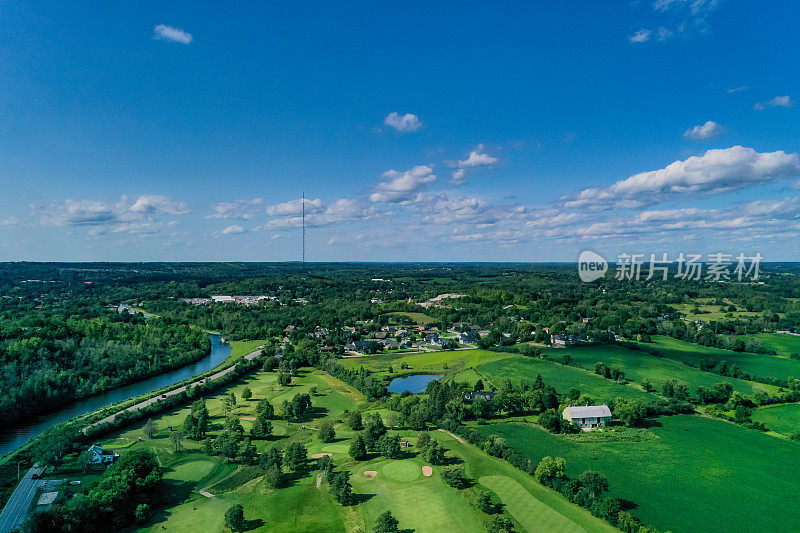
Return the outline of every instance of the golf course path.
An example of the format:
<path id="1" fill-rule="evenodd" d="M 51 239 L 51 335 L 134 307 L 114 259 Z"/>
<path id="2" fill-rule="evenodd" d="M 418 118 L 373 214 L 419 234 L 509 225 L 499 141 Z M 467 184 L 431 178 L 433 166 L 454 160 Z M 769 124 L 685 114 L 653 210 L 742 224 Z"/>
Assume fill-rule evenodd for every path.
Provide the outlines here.
<path id="1" fill-rule="evenodd" d="M 217 496 L 209 492 L 204 489 L 204 490 L 197 491 L 200 493 L 200 494 L 210 499 L 216 500 L 220 499 Z"/>
<path id="2" fill-rule="evenodd" d="M 467 444 L 465 440 L 458 436 L 450 432 L 440 428 L 439 431 L 441 431 L 447 434 L 455 439 L 462 444 Z"/>
<path id="3" fill-rule="evenodd" d="M 323 475 L 321 472 L 320 474 L 318 474 L 316 481 L 316 487 L 318 490 L 321 486 Z"/>

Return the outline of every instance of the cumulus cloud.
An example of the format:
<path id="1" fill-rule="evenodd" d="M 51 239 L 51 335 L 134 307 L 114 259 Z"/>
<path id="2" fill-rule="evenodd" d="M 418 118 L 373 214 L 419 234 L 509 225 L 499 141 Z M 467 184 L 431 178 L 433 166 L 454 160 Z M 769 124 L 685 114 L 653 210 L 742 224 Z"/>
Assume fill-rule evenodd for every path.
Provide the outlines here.
<path id="1" fill-rule="evenodd" d="M 436 177 L 431 167 L 424 165 L 419 165 L 407 171 L 402 172 L 394 170 L 390 170 L 383 173 L 381 177 L 382 181 L 377 186 L 374 193 L 370 195 L 370 200 L 374 202 L 387 203 L 397 203 L 406 202 L 412 200 L 421 189 L 427 184 L 434 181 Z"/>
<path id="2" fill-rule="evenodd" d="M 325 207 L 320 199 L 305 199 L 299 198 L 288 202 L 267 206 L 266 213 L 271 216 L 301 215 L 305 211 L 306 215 L 318 212 Z"/>
<path id="3" fill-rule="evenodd" d="M 193 39 L 192 35 L 180 29 L 171 26 L 160 24 L 154 27 L 154 39 L 180 43 L 183 44 L 187 44 L 191 43 Z"/>
<path id="4" fill-rule="evenodd" d="M 629 42 L 634 43 L 641 43 L 648 42 L 652 36 L 653 32 L 649 29 L 640 29 L 633 34 L 628 36 Z"/>
<path id="5" fill-rule="evenodd" d="M 221 235 L 236 235 L 245 233 L 246 230 L 240 225 L 232 225 L 225 228 L 218 233 Z"/>
<path id="6" fill-rule="evenodd" d="M 54 202 L 46 206 L 31 206 L 32 214 L 40 216 L 42 224 L 49 226 L 95 227 L 95 233 L 99 233 L 98 228 L 107 228 L 115 232 L 137 233 L 152 232 L 167 226 L 160 219 L 168 215 L 182 215 L 189 212 L 185 203 L 171 200 L 167 197 L 156 195 L 142 195 L 132 201 L 124 194 L 117 203 L 101 201 L 68 199 Z"/>
<path id="7" fill-rule="evenodd" d="M 259 214 L 265 212 L 263 207 L 264 201 L 262 197 L 249 200 L 237 200 L 229 202 L 220 202 L 213 204 L 212 208 L 214 213 L 205 217 L 209 219 L 215 219 L 236 218 L 246 220 L 251 219 Z"/>
<path id="8" fill-rule="evenodd" d="M 384 124 L 401 132 L 413 132 L 422 128 L 423 124 L 415 114 L 409 113 L 402 115 L 396 112 L 392 112 L 384 118 Z"/>
<path id="9" fill-rule="evenodd" d="M 457 168 L 466 168 L 491 165 L 497 162 L 498 159 L 489 155 L 490 154 L 485 153 L 484 147 L 481 143 L 475 150 L 470 152 L 468 158 L 465 160 L 457 162 Z"/>
<path id="10" fill-rule="evenodd" d="M 754 105 L 754 109 L 758 110 L 762 110 L 766 109 L 770 107 L 791 107 L 794 105 L 794 101 L 787 94 L 786 96 L 779 96 L 775 97 L 770 100 L 762 102 L 759 102 Z"/>
<path id="11" fill-rule="evenodd" d="M 465 171 L 462 169 L 458 169 L 453 172 L 451 178 L 451 183 L 455 185 L 460 185 L 464 184 L 466 180 L 465 175 Z"/>
<path id="12" fill-rule="evenodd" d="M 379 217 L 380 213 L 374 206 L 364 206 L 360 200 L 341 198 L 328 205 L 319 200 L 313 205 L 313 209 L 309 211 L 309 205 L 306 206 L 305 224 L 309 227 L 318 227 Z M 298 227 L 302 225 L 303 219 L 301 212 L 294 207 L 299 200 L 278 205 L 283 207 L 269 211 L 275 218 L 267 222 L 264 228 L 269 229 L 293 227 Z M 307 205 L 310 200 L 306 200 Z"/>
<path id="13" fill-rule="evenodd" d="M 728 94 L 731 94 L 746 91 L 751 87 L 748 86 L 738 86 L 740 87 L 729 88 L 727 91 Z"/>
<path id="14" fill-rule="evenodd" d="M 609 187 L 583 189 L 576 199 L 566 202 L 565 207 L 593 209 L 628 208 L 639 208 L 654 204 L 673 196 L 694 196 L 716 194 L 738 190 L 800 175 L 800 160 L 796 154 L 788 154 L 782 151 L 759 153 L 750 148 L 735 146 L 730 148 L 709 150 L 702 156 L 693 156 L 683 161 L 677 161 L 662 169 L 641 173 L 619 181 Z"/>
<path id="15" fill-rule="evenodd" d="M 694 140 L 707 140 L 716 137 L 722 133 L 723 129 L 719 124 L 713 121 L 708 121 L 704 124 L 695 126 L 689 129 L 684 132 L 684 137 Z"/>

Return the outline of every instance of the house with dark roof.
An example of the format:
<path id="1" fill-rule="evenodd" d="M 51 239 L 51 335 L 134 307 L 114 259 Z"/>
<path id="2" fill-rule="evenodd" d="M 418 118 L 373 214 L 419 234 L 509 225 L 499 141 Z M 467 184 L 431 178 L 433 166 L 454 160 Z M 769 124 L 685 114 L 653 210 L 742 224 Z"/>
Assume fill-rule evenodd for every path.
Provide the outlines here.
<path id="1" fill-rule="evenodd" d="M 469 344 L 476 343 L 479 339 L 478 334 L 474 331 L 471 330 L 466 332 L 460 333 L 458 339 L 461 344 Z"/>
<path id="2" fill-rule="evenodd" d="M 468 402 L 474 401 L 476 399 L 480 398 L 488 401 L 493 400 L 497 392 L 491 391 L 472 391 L 464 394 L 464 400 Z"/>
<path id="3" fill-rule="evenodd" d="M 570 421 L 578 426 L 583 430 L 589 430 L 604 426 L 612 421 L 612 414 L 610 408 L 605 405 L 587 406 L 572 406 L 565 408 L 562 414 L 563 419 Z"/>

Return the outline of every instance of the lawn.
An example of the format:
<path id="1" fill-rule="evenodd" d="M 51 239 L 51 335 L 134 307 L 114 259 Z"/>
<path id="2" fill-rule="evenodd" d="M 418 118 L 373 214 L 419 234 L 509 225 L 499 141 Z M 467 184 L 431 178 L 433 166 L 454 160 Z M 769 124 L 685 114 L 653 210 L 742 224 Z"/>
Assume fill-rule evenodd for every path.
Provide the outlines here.
<path id="1" fill-rule="evenodd" d="M 800 434 L 800 404 L 795 403 L 791 404 L 782 404 L 766 406 L 755 409 L 752 415 L 753 420 L 762 423 L 771 430 L 784 435 L 789 436 Z"/>
<path id="2" fill-rule="evenodd" d="M 566 458 L 568 475 L 574 477 L 586 470 L 597 470 L 608 477 L 613 495 L 633 503 L 632 514 L 661 530 L 670 530 L 676 533 L 700 531 L 730 531 L 733 523 L 737 531 L 800 531 L 800 514 L 792 512 L 763 512 L 768 509 L 791 509 L 800 487 L 796 472 L 800 471 L 800 447 L 795 443 L 721 421 L 692 415 L 662 416 L 651 430 L 658 438 L 642 441 L 581 442 L 553 435 L 532 426 L 505 423 L 477 427 L 483 433 L 501 435 L 513 447 L 536 461 L 549 454 Z"/>
<path id="3" fill-rule="evenodd" d="M 473 369 L 485 363 L 515 357 L 515 354 L 500 353 L 474 349 L 476 350 L 436 351 L 405 355 L 401 354 L 382 354 L 368 357 L 340 359 L 339 363 L 350 369 L 357 369 L 363 366 L 367 369 L 376 372 L 378 376 L 388 376 L 388 367 L 392 367 L 395 374 L 409 372 L 425 372 L 442 374 L 446 380 L 465 370 Z M 409 368 L 401 370 L 402 363 L 408 364 Z"/>
<path id="4" fill-rule="evenodd" d="M 727 308 L 732 302 L 726 299 L 726 306 L 714 305 L 714 299 L 706 298 L 699 298 L 695 300 L 698 308 L 703 312 L 696 314 L 692 312 L 695 307 L 695 303 L 677 304 L 669 304 L 674 308 L 680 312 L 688 320 L 702 320 L 707 322 L 714 321 L 720 321 L 724 319 L 729 319 L 759 316 L 759 312 L 740 311 L 741 306 L 737 306 L 737 311 L 728 313 Z"/>
<path id="5" fill-rule="evenodd" d="M 417 325 L 426 325 L 437 321 L 438 320 L 424 313 L 420 312 L 389 312 L 385 315 L 392 317 L 405 316 L 409 317 L 414 320 Z"/>
<path id="6" fill-rule="evenodd" d="M 741 352 L 703 346 L 669 337 L 656 335 L 652 337 L 653 343 L 642 343 L 642 346 L 652 349 L 657 349 L 664 357 L 681 362 L 688 362 L 697 367 L 701 366 L 700 361 L 705 358 L 711 358 L 737 365 L 744 371 L 762 377 L 773 377 L 783 379 L 790 377 L 800 377 L 800 360 L 778 358 L 770 355 Z"/>
<path id="7" fill-rule="evenodd" d="M 585 368 L 593 369 L 596 362 L 601 361 L 610 366 L 614 366 L 624 369 L 627 378 L 639 383 L 645 378 L 649 379 L 658 392 L 665 381 L 672 378 L 688 386 L 692 394 L 698 386 L 710 387 L 719 382 L 726 381 L 732 385 L 735 390 L 745 394 L 752 394 L 754 388 L 771 390 L 773 387 L 738 379 L 719 376 L 684 364 L 672 359 L 656 357 L 646 352 L 613 345 L 601 345 L 603 346 L 574 347 L 546 350 L 547 354 L 557 360 L 567 353 L 571 356 L 573 362 Z"/>
<path id="8" fill-rule="evenodd" d="M 536 379 L 537 374 L 541 374 L 545 384 L 554 386 L 557 392 L 566 393 L 572 388 L 578 388 L 582 393 L 589 394 L 596 402 L 606 403 L 617 397 L 636 398 L 649 402 L 656 400 L 655 396 L 631 385 L 626 385 L 599 376 L 590 371 L 570 366 L 566 366 L 542 359 L 519 356 L 514 356 L 480 365 L 477 370 L 487 376 L 492 382 L 496 388 L 503 379 L 509 379 L 515 384 L 525 380 L 531 383 Z"/>

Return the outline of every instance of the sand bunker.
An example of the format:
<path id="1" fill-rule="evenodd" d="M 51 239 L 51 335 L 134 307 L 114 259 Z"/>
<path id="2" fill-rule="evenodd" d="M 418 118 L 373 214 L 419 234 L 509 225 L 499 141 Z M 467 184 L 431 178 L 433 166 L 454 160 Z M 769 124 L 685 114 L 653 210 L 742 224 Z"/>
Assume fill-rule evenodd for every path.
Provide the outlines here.
<path id="1" fill-rule="evenodd" d="M 373 478 L 377 476 L 378 472 L 377 471 L 367 470 L 369 471 L 364 471 L 364 476 L 368 478 Z"/>
<path id="2" fill-rule="evenodd" d="M 431 466 L 427 466 L 427 465 L 422 467 L 422 474 L 427 477 L 431 476 L 433 472 L 433 470 Z"/>
<path id="3" fill-rule="evenodd" d="M 322 452 L 324 453 L 319 453 L 309 456 L 313 459 L 317 459 L 320 458 L 324 456 L 332 456 L 332 453 L 326 452 Z"/>
<path id="4" fill-rule="evenodd" d="M 243 416 L 239 418 L 242 420 L 249 421 L 254 421 L 257 419 L 254 417 L 247 416 Z"/>

